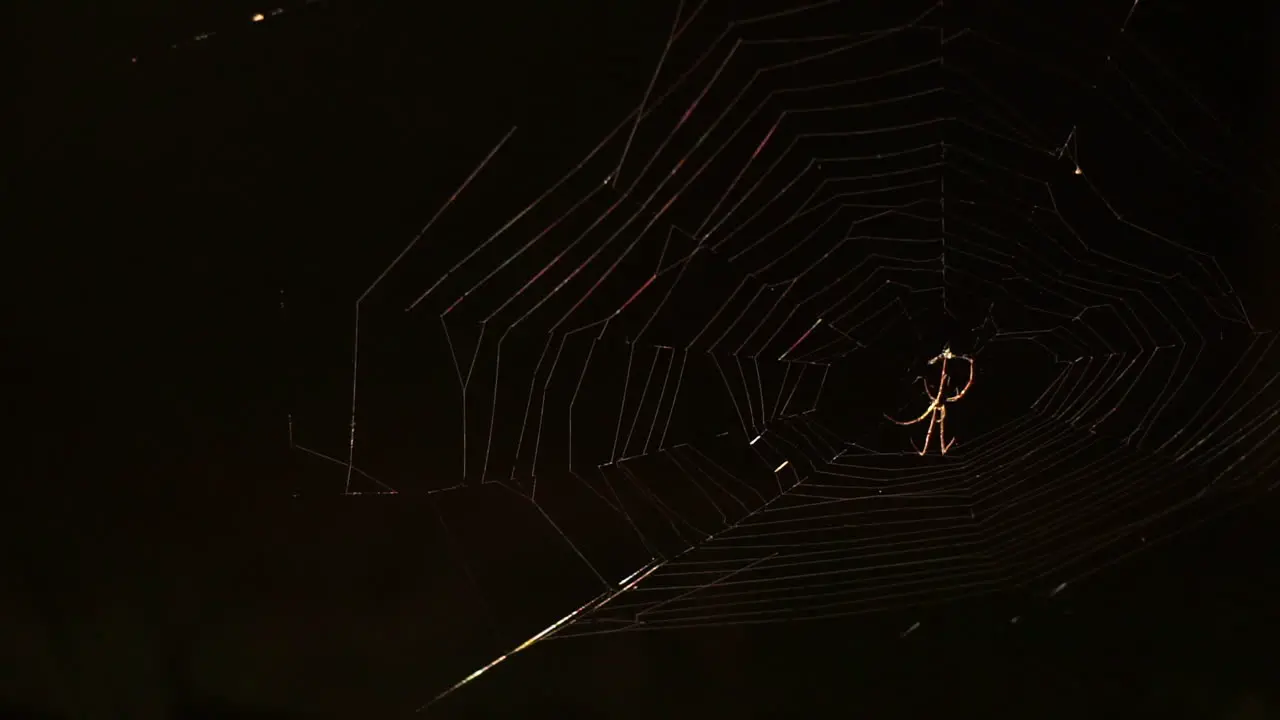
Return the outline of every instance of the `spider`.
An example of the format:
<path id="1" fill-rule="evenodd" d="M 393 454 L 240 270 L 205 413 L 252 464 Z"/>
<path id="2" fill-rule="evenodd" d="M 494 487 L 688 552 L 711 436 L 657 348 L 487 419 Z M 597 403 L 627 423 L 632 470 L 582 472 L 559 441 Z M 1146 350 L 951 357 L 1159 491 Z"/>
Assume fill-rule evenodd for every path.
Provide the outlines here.
<path id="1" fill-rule="evenodd" d="M 930 390 L 926 379 L 920 378 L 925 390 L 926 397 L 930 400 L 929 406 L 915 419 L 900 421 L 885 415 L 888 420 L 902 426 L 913 425 L 929 418 L 929 425 L 923 447 L 916 450 L 921 457 L 926 454 L 933 434 L 935 423 L 938 428 L 940 453 L 945 455 L 956 439 L 947 442 L 945 438 L 945 426 L 946 404 L 960 400 L 967 392 L 973 383 L 974 375 L 974 362 L 970 356 L 953 353 L 947 344 L 941 353 L 928 361 L 929 366 L 941 362 L 941 369 L 938 387 L 936 393 Z M 943 397 L 944 389 L 948 382 L 947 361 L 957 359 L 967 361 L 969 368 L 969 377 L 964 387 L 950 397 Z"/>

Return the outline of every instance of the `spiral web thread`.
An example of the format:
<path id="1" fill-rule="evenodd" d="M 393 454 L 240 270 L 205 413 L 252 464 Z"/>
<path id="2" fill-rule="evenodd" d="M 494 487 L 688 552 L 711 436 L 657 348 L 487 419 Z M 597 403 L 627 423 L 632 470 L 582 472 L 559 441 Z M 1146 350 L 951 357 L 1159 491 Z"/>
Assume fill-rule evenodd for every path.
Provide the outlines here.
<path id="1" fill-rule="evenodd" d="M 1122 166 L 1150 156 L 1240 193 L 1256 192 L 1187 142 L 1173 120 L 1212 130 L 1218 122 L 1135 35 L 1145 6 L 1081 22 L 1108 51 L 1095 61 L 1065 65 L 1052 46 L 1077 41 L 1069 24 L 936 3 L 876 11 L 901 16 L 865 31 L 866 5 L 833 0 L 760 12 L 682 2 L 643 101 L 563 177 L 479 241 L 431 252 L 454 253 L 428 281 L 400 276 L 401 266 L 514 135 L 509 131 L 356 302 L 351 424 L 346 458 L 296 445 L 298 451 L 344 467 L 347 495 L 399 492 L 359 468 L 361 321 L 370 313 L 437 316 L 461 398 L 461 480 L 434 493 L 498 484 L 519 495 L 556 530 L 602 587 L 601 594 L 439 695 L 439 700 L 512 654 L 551 637 L 832 617 L 945 601 L 1022 585 L 1055 595 L 1069 583 L 1273 486 L 1280 408 L 1275 337 L 1254 327 L 1216 259 L 1170 237 L 1175 219 L 1129 215 Z M 938 353 L 929 327 L 961 328 L 978 377 L 946 430 L 961 439 L 946 456 L 912 451 L 921 427 L 885 429 L 884 415 L 915 416 L 925 405 L 918 381 L 938 382 L 922 361 L 898 375 L 883 376 L 895 339 L 909 338 L 920 361 Z M 636 549 L 626 567 L 604 567 L 557 521 L 556 498 L 571 491 L 588 497 L 634 535 Z M 983 393 L 1000 394 L 1008 357 L 1046 369 L 1045 381 L 1016 413 L 979 423 L 961 408 Z M 901 408 L 855 408 L 858 398 L 834 394 L 835 377 L 852 377 L 852 387 L 904 385 Z M 687 399 L 694 386 L 721 388 L 719 407 Z M 1132 156 L 1112 157 L 1117 137 L 1134 141 Z M 1071 99 L 1020 104 L 1018 93 Z M 379 293 L 390 277 L 413 292 Z"/>

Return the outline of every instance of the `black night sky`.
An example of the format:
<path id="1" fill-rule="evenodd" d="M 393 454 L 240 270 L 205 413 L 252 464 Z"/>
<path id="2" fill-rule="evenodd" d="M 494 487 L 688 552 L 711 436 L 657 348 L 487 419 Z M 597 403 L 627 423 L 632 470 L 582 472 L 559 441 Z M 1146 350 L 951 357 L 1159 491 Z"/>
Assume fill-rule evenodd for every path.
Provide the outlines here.
<path id="1" fill-rule="evenodd" d="M 745 477 L 774 477 L 747 448 L 733 400 L 755 395 L 722 383 L 715 364 L 761 338 L 721 327 L 729 344 L 707 355 L 693 338 L 744 277 L 735 260 L 703 250 L 690 231 L 734 181 L 732 163 L 700 175 L 566 327 L 605 319 L 643 284 L 636 307 L 652 309 L 674 273 L 644 285 L 656 262 L 689 255 L 690 276 L 652 331 L 622 314 L 594 346 L 591 331 L 570 335 L 564 352 L 615 374 L 587 375 L 571 439 L 548 429 L 536 461 L 524 454 L 522 408 L 550 326 L 618 255 L 612 249 L 566 286 L 568 295 L 503 339 L 501 389 L 471 399 L 464 429 L 451 350 L 480 348 L 477 386 L 493 383 L 495 339 L 477 324 L 590 223 L 570 217 L 561 234 L 482 284 L 485 275 L 582 197 L 589 218 L 605 211 L 618 189 L 600 180 L 617 164 L 623 143 L 609 144 L 596 162 L 406 313 L 402 309 L 571 168 L 642 101 L 677 10 L 671 2 L 456 3 L 293 1 L 278 13 L 246 3 L 19 3 L 19 59 L 5 362 L 18 451 L 4 521 L 0 715 L 55 718 L 400 717 L 602 591 L 557 526 L 610 582 L 681 549 L 682 532 L 662 510 L 638 517 L 650 548 L 583 487 L 628 487 L 634 508 L 650 490 L 690 504 L 670 472 L 641 459 L 603 468 L 615 434 L 633 447 L 617 406 L 630 351 L 638 376 L 695 347 L 669 432 Z M 964 205 L 965 193 L 1023 193 L 1018 177 L 1054 175 L 1055 201 L 1090 247 L 1169 274 L 1143 277 L 1205 292 L 1203 364 L 1181 392 L 1206 399 L 1253 340 L 1221 285 L 1137 248 L 1152 240 L 1122 221 L 1146 224 L 1219 261 L 1257 332 L 1276 327 L 1277 62 L 1275 9 L 1173 0 L 1091 0 L 1053 11 L 975 0 L 948 0 L 929 16 L 949 42 L 896 39 L 810 69 L 781 71 L 778 87 L 869 77 L 942 54 L 960 92 L 908 106 L 868 103 L 851 125 L 792 109 L 768 142 L 947 118 L 946 214 L 956 231 L 945 295 L 910 293 L 855 338 L 821 327 L 808 342 L 836 347 L 821 396 L 801 387 L 813 412 L 777 425 L 782 436 L 816 417 L 834 434 L 888 451 L 922 442 L 924 424 L 902 431 L 881 419 L 920 412 L 914 376 L 945 342 L 976 355 L 977 380 L 946 426 L 962 443 L 1022 415 L 1077 346 L 999 341 L 1020 322 L 1040 276 L 1019 273 L 982 286 L 980 264 L 963 256 L 963 234 L 1036 225 Z M 882 603 L 881 611 L 843 618 L 570 637 L 532 647 L 431 708 L 426 717 L 698 718 L 927 717 L 1263 718 L 1280 716 L 1280 587 L 1274 439 L 1257 434 L 1252 458 L 1200 502 L 1128 529 L 1085 520 L 1063 537 L 1061 569 L 973 596 Z M 639 125 L 620 176 L 649 193 L 706 130 L 758 68 L 795 54 L 793 41 L 744 48 L 667 149 L 659 146 L 730 45 Z M 517 128 L 362 308 L 357 466 L 401 493 L 344 496 L 345 469 L 297 447 L 343 458 L 348 448 L 355 301 L 512 128 Z M 1140 384 L 1121 410 L 1068 431 L 1089 448 L 1033 478 L 1084 477 L 1124 444 L 1162 394 Z M 914 2 L 834 3 L 816 18 L 783 19 L 759 37 L 810 38 L 896 27 L 929 7 Z M 708 1 L 672 49 L 651 95 L 660 95 L 734 20 L 804 5 L 802 0 Z M 1151 423 L 1151 438 L 1211 432 L 1250 396 L 1266 400 L 1253 414 L 1267 423 L 1280 352 L 1266 352 L 1237 384 L 1241 395 L 1210 421 L 1181 399 Z M 1207 482 L 1188 462 L 1150 453 L 1108 477 L 1111 484 L 1155 476 L 1167 494 L 1123 510 L 1127 523 L 1157 515 Z M 827 256 L 828 236 L 785 227 L 741 262 L 813 264 L 831 277 L 859 254 Z M 1054 156 L 1030 159 L 962 127 L 956 117 L 996 118 Z M 911 81 L 892 79 L 805 103 L 822 106 L 908 96 Z M 746 157 L 787 104 L 775 99 L 758 119 L 736 110 Z M 1105 345 L 1127 330 L 1093 314 L 1060 336 Z M 889 151 L 860 134 L 807 153 L 818 158 Z M 918 253 L 873 244 L 884 233 L 923 233 L 903 217 L 865 230 L 866 253 Z M 1085 264 L 1061 276 L 1075 287 L 1112 288 L 1118 276 Z M 783 366 L 771 358 L 758 395 L 772 397 Z M 1173 291 L 1155 304 L 1171 313 L 1199 300 Z M 437 317 L 474 284 L 451 322 L 447 338 Z M 792 482 L 817 466 L 784 453 Z M 561 408 L 574 386 L 562 378 L 546 386 Z M 532 291 L 501 311 L 515 319 L 539 296 Z M 1085 180 L 1124 210 L 1110 215 Z M 937 462 L 907 454 L 902 473 Z M 764 319 L 767 305 L 731 306 Z M 537 476 L 538 504 L 520 498 Z M 357 472 L 352 490 L 379 489 Z M 598 479 L 578 484 L 566 465 Z"/>

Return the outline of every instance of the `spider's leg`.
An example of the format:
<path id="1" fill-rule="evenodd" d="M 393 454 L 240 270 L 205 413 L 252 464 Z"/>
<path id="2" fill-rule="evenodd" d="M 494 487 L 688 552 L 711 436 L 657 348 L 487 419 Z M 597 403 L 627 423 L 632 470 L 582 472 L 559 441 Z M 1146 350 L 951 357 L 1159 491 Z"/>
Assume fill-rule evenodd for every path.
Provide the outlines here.
<path id="1" fill-rule="evenodd" d="M 940 408 L 939 427 L 939 442 L 941 450 L 941 454 L 945 455 L 949 450 L 955 441 L 954 436 L 949 443 L 945 438 L 945 406 Z"/>
<path id="2" fill-rule="evenodd" d="M 921 456 L 926 455 L 932 436 L 938 415 L 936 410 L 931 416 L 929 425 L 924 443 L 923 448 L 918 451 Z"/>
<path id="3" fill-rule="evenodd" d="M 902 426 L 910 425 L 918 423 L 922 421 L 937 409 L 937 403 L 931 403 L 929 407 L 919 416 L 911 420 L 903 421 L 897 420 L 886 414 L 883 416 L 888 420 Z"/>

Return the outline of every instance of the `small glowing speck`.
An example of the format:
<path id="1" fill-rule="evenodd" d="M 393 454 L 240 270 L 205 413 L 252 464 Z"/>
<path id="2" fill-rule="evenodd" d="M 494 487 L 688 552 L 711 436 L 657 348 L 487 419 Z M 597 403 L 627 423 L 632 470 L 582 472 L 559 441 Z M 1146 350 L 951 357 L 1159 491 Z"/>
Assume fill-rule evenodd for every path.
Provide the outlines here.
<path id="1" fill-rule="evenodd" d="M 252 21 L 255 22 L 260 22 L 264 20 L 265 16 L 261 13 L 253 14 Z"/>

